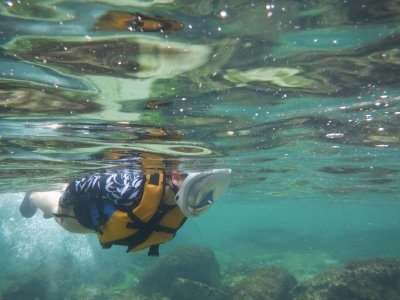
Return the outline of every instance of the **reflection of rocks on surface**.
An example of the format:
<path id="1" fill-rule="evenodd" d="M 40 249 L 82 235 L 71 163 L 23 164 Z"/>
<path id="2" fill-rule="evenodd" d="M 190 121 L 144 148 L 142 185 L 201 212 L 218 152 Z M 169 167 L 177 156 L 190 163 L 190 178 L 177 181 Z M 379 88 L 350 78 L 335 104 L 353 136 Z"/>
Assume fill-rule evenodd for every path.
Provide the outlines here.
<path id="1" fill-rule="evenodd" d="M 255 147 L 273 148 L 288 144 L 295 138 L 304 138 L 337 144 L 343 144 L 369 146 L 377 147 L 379 143 L 386 143 L 388 147 L 400 147 L 400 142 L 398 125 L 381 120 L 377 121 L 362 122 L 355 124 L 337 119 L 311 115 L 309 116 L 303 116 L 262 123 L 258 124 L 257 126 L 245 127 L 238 130 L 225 132 L 224 135 L 231 139 L 246 139 L 247 144 L 251 144 Z M 374 106 L 375 101 L 371 101 L 369 107 L 366 103 L 362 106 L 365 112 L 372 112 L 378 108 Z M 281 132 L 293 130 L 295 128 L 307 130 L 307 133 L 302 132 L 284 136 Z M 376 133 L 380 127 L 385 129 L 377 135 Z M 259 138 L 261 134 L 264 138 L 261 144 Z M 395 102 L 400 101 L 397 97 L 392 99 Z M 276 132 L 275 128 L 280 128 L 280 132 Z"/>
<path id="2" fill-rule="evenodd" d="M 292 68 L 286 68 L 283 67 L 279 68 L 258 68 L 250 70 L 244 71 L 233 70 L 233 69 L 227 71 L 227 72 L 224 76 L 224 78 L 232 82 L 240 84 L 238 86 L 244 85 L 249 82 L 266 82 L 277 86 L 291 88 L 296 87 L 298 88 L 303 87 L 307 87 L 315 84 L 312 80 L 305 78 L 297 74 L 302 72 L 300 69 Z"/>
<path id="3" fill-rule="evenodd" d="M 77 113 L 90 113 L 99 110 L 99 105 L 88 100 L 93 96 L 87 94 L 70 91 L 65 91 L 49 88 L 47 87 L 45 91 L 42 86 L 30 87 L 16 84 L 8 86 L 2 82 L 2 87 L 0 90 L 0 113 L 10 114 L 14 115 L 30 113 L 43 113 L 62 114 L 74 112 Z"/>
<path id="4" fill-rule="evenodd" d="M 18 58 L 30 61 L 45 61 L 46 66 L 55 66 L 68 69 L 81 74 L 86 74 L 144 78 L 171 78 L 182 73 L 196 69 L 206 64 L 210 51 L 209 47 L 202 45 L 196 45 L 171 41 L 167 45 L 162 38 L 142 36 L 138 37 L 116 36 L 107 38 L 93 38 L 89 41 L 81 38 L 58 39 L 50 38 L 18 38 L 11 42 L 9 46 L 10 53 L 15 53 Z"/>
<path id="5" fill-rule="evenodd" d="M 310 280 L 304 282 L 293 289 L 291 293 L 294 300 L 307 300 L 322 299 L 326 300 L 347 299 L 352 299 L 379 300 L 383 299 L 390 300 L 400 299 L 400 260 L 394 260 L 374 259 L 372 260 L 351 262 L 340 268 L 332 269 L 317 276 Z"/>
<path id="6" fill-rule="evenodd" d="M 265 268 L 261 269 L 258 269 L 251 272 L 241 281 L 233 286 L 231 293 L 234 300 L 250 299 L 259 300 L 263 299 L 268 300 L 282 300 L 287 299 L 289 290 L 296 284 L 296 279 L 284 269 L 278 268 Z"/>
<path id="7" fill-rule="evenodd" d="M 202 283 L 214 287 L 218 286 L 220 278 L 220 267 L 212 251 L 206 248 L 192 246 L 183 248 L 165 257 L 157 264 L 148 270 L 143 276 L 139 282 L 139 288 L 142 292 L 149 293 L 154 293 L 169 294 L 171 291 L 172 282 L 177 278 L 182 278 Z"/>
<path id="8" fill-rule="evenodd" d="M 94 29 L 99 31 L 106 30 L 119 31 L 142 32 L 168 32 L 179 31 L 185 28 L 183 24 L 174 20 L 168 19 L 162 17 L 156 16 L 146 16 L 142 14 L 138 13 L 132 13 L 117 11 L 109 11 L 104 15 L 100 18 L 99 22 L 95 25 Z"/>

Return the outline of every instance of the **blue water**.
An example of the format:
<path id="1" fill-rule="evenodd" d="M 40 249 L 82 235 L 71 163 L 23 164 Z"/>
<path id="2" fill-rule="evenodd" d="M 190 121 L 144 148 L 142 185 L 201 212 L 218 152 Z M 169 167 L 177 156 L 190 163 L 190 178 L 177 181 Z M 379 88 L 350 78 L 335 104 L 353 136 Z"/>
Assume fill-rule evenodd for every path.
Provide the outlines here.
<path id="1" fill-rule="evenodd" d="M 232 0 L 222 2 L 205 0 L 195 1 L 82 1 L 45 0 L 41 1 L 2 1 L 0 5 L 0 240 L 1 294 L 13 289 L 20 278 L 31 278 L 39 270 L 51 278 L 67 279 L 59 273 L 61 267 L 80 274 L 79 297 L 98 295 L 101 284 L 113 287 L 123 294 L 127 285 L 134 287 L 143 272 L 158 262 L 144 253 L 125 254 L 123 249 L 102 250 L 95 236 L 77 236 L 65 232 L 52 220 L 43 220 L 39 214 L 32 219 L 23 219 L 17 210 L 25 192 L 53 190 L 58 184 L 113 167 L 134 165 L 130 158 L 139 152 L 158 155 L 173 165 L 179 163 L 189 169 L 232 168 L 232 179 L 229 189 L 207 214 L 187 222 L 173 241 L 163 246 L 161 252 L 162 258 L 186 245 L 201 245 L 212 249 L 220 263 L 223 282 L 228 285 L 231 278 L 243 271 L 266 266 L 284 267 L 301 281 L 348 262 L 374 257 L 399 258 L 400 248 L 400 162 L 400 96 L 399 92 L 400 42 L 398 5 L 396 1 L 279 1 L 269 3 Z M 120 13 L 138 13 L 178 27 L 164 27 L 153 32 L 134 23 L 106 29 L 101 27 L 101 19 L 111 11 Z M 40 287 L 50 300 L 55 285 L 53 279 Z M 78 297 L 67 292 L 78 284 L 72 280 L 65 283 L 63 297 Z M 120 270 L 124 279 L 112 281 Z M 160 167 L 160 157 L 150 162 Z M 109 269 L 109 278 L 98 270 Z"/>

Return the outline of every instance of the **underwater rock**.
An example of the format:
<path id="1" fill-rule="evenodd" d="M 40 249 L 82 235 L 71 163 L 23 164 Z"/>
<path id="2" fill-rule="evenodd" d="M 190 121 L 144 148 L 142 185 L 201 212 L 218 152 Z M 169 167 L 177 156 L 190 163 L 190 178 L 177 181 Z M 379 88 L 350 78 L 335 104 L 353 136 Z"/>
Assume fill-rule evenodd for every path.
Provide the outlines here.
<path id="1" fill-rule="evenodd" d="M 255 270 L 250 273 L 242 280 L 231 288 L 232 298 L 235 300 L 249 299 L 256 300 L 283 300 L 287 299 L 290 289 L 296 285 L 296 278 L 290 274 L 285 270 L 281 268 L 271 267 L 273 268 L 264 268 Z"/>
<path id="2" fill-rule="evenodd" d="M 90 286 L 82 286 L 77 289 L 74 289 L 71 294 L 71 298 L 74 299 L 101 300 L 106 300 L 111 298 L 111 293 L 105 289 L 100 287 L 99 288 Z"/>
<path id="3" fill-rule="evenodd" d="M 313 278 L 298 285 L 291 292 L 292 300 L 307 300 L 322 299 L 326 300 L 347 299 L 381 300 L 382 299 L 391 300 L 400 299 L 400 260 L 380 259 L 370 259 L 372 260 L 350 262 L 342 267 L 333 269 L 325 272 Z"/>
<path id="4" fill-rule="evenodd" d="M 6 299 L 23 300 L 28 299 L 29 296 L 32 299 L 46 299 L 46 294 L 48 283 L 45 278 L 29 276 L 29 278 L 25 277 L 17 283 L 16 283 L 4 292 L 0 294 L 0 299 Z"/>
<path id="5" fill-rule="evenodd" d="M 140 291 L 147 294 L 156 293 L 167 295 L 171 293 L 171 287 L 173 282 L 177 277 L 199 282 L 214 287 L 219 286 L 220 276 L 220 267 L 213 253 L 210 249 L 203 247 L 189 246 L 180 249 L 162 259 L 159 263 L 147 270 L 139 281 L 138 287 Z"/>
<path id="6" fill-rule="evenodd" d="M 65 257 L 49 258 L 45 263 L 30 272 L 25 274 L 14 281 L 14 283 L 0 293 L 0 299 L 26 300 L 27 299 L 63 299 L 65 295 L 69 293 L 69 287 L 78 285 L 77 271 L 71 257 Z"/>
<path id="7" fill-rule="evenodd" d="M 226 300 L 231 299 L 230 296 L 221 290 L 215 288 L 203 283 L 183 278 L 177 278 L 172 282 L 171 293 L 171 299 L 176 300 L 185 300 L 189 299 L 194 300 L 201 300 L 205 299 L 210 300 Z"/>

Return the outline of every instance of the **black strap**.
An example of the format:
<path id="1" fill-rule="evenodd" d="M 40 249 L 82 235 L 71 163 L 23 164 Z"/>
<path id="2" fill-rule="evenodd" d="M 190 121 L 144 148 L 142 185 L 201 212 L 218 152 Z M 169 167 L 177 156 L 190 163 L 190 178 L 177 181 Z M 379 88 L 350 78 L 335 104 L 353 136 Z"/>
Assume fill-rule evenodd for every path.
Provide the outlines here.
<path id="1" fill-rule="evenodd" d="M 152 245 L 154 246 L 150 246 L 148 252 L 148 256 L 157 256 L 158 258 L 159 254 L 159 245 Z"/>
<path id="2" fill-rule="evenodd" d="M 153 231 L 160 232 L 168 233 L 173 234 L 176 232 L 176 229 L 172 228 L 157 224 L 153 227 Z"/>
<path id="3" fill-rule="evenodd" d="M 65 214 L 57 213 L 52 213 L 54 217 L 60 218 L 64 217 L 65 219 L 66 217 L 69 218 L 78 219 L 74 216 L 69 215 Z"/>
<path id="4" fill-rule="evenodd" d="M 134 214 L 132 210 L 128 210 L 127 213 L 129 217 L 129 218 L 133 221 L 126 224 L 127 228 L 138 229 L 144 228 L 143 227 L 147 224 L 138 217 Z"/>

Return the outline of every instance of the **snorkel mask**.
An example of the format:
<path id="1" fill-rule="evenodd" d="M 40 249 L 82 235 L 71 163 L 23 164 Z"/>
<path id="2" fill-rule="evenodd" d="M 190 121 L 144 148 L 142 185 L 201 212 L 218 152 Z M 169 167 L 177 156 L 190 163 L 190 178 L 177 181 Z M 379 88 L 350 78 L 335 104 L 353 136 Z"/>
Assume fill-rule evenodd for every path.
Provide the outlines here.
<path id="1" fill-rule="evenodd" d="M 229 184 L 231 169 L 216 169 L 202 172 L 187 172 L 188 175 L 183 182 L 181 187 L 177 193 L 175 199 L 183 214 L 187 217 L 194 217 L 201 214 L 210 208 L 215 200 L 220 197 Z"/>

